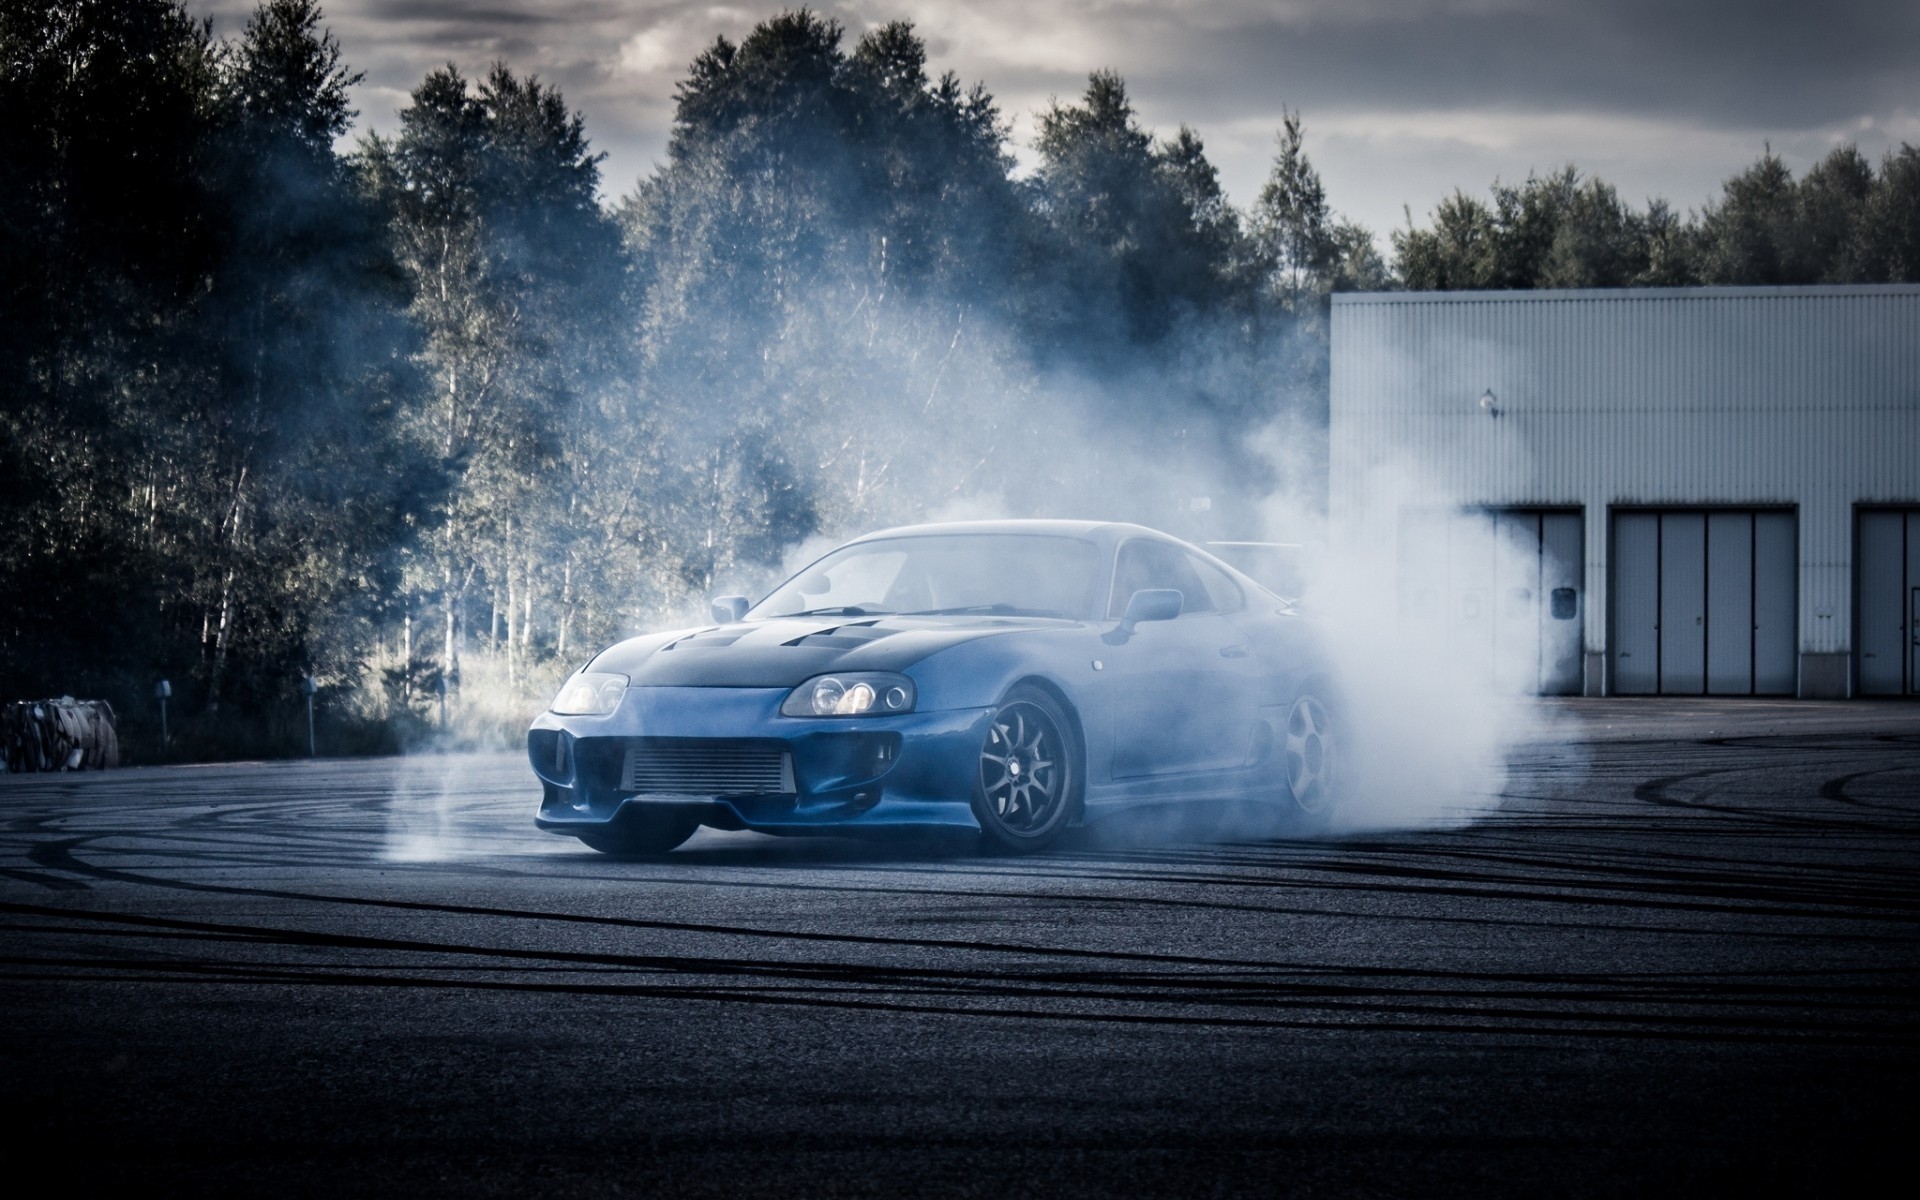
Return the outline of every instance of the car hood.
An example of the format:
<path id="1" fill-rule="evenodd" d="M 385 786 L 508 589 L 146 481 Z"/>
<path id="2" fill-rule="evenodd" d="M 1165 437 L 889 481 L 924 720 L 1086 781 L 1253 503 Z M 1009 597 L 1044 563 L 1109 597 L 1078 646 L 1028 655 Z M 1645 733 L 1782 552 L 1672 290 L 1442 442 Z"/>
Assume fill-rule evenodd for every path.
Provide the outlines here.
<path id="1" fill-rule="evenodd" d="M 592 660 L 590 669 L 628 675 L 632 686 L 791 687 L 822 673 L 857 671 L 902 671 L 932 654 L 962 642 L 1035 629 L 1069 627 L 1077 622 L 1045 618 L 978 616 L 871 616 L 863 617 L 794 617 L 751 621 L 636 637 L 611 647 Z"/>

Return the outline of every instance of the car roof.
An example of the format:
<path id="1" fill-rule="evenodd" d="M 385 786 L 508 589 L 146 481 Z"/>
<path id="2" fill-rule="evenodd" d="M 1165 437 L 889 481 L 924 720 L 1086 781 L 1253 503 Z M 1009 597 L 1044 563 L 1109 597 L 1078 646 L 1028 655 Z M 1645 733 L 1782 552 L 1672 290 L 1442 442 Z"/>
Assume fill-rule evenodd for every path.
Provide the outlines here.
<path id="1" fill-rule="evenodd" d="M 848 540 L 843 546 L 884 539 L 962 534 L 1002 534 L 1074 537 L 1092 542 L 1111 555 L 1122 541 L 1143 537 L 1168 542 L 1193 551 L 1256 592 L 1274 596 L 1267 586 L 1199 546 L 1152 528 L 1124 522 L 1060 519 L 998 519 L 915 524 L 879 530 Z"/>
<path id="2" fill-rule="evenodd" d="M 1144 536 L 1173 540 L 1169 535 L 1141 526 L 1119 522 L 1059 519 L 1000 519 L 916 524 L 876 531 L 851 540 L 857 542 L 889 538 L 970 534 L 1030 535 L 1074 537 L 1109 545 L 1129 537 Z"/>

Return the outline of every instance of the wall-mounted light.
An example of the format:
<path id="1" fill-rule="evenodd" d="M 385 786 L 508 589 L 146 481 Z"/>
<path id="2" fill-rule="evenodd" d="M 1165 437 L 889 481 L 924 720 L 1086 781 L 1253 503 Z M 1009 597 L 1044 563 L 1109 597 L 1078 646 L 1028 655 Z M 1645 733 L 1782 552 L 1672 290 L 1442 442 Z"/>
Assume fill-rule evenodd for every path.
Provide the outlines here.
<path id="1" fill-rule="evenodd" d="M 1482 392 L 1478 402 L 1479 409 L 1491 417 L 1497 418 L 1501 415 L 1495 395 L 1490 388 Z"/>

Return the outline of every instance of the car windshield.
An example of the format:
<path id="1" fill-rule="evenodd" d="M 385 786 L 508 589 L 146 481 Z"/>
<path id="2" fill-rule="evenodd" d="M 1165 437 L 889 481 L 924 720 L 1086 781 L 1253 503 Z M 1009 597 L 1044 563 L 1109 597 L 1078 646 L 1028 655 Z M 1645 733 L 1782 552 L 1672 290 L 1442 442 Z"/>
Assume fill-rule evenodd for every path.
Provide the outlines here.
<path id="1" fill-rule="evenodd" d="M 747 613 L 750 619 L 810 614 L 835 615 L 977 613 L 1085 618 L 1092 616 L 1100 580 L 1100 555 L 1094 544 L 1063 536 L 1015 534 L 943 534 L 864 541 L 838 549 L 781 586 Z"/>

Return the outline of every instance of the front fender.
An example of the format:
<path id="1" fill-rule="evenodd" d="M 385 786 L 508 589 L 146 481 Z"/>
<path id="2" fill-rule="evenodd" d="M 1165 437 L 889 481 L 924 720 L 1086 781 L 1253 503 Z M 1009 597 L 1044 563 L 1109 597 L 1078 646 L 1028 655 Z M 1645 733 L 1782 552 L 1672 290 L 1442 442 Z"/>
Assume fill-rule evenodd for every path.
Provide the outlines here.
<path id="1" fill-rule="evenodd" d="M 1017 681 L 1036 677 L 1047 681 L 1076 707 L 1082 706 L 1083 676 L 1092 674 L 1098 636 L 1082 625 L 1057 629 L 1024 631 L 996 637 L 976 639 L 940 650 L 908 668 L 905 673 L 913 678 L 918 692 L 918 708 L 924 711 L 979 708 L 995 705 Z"/>

